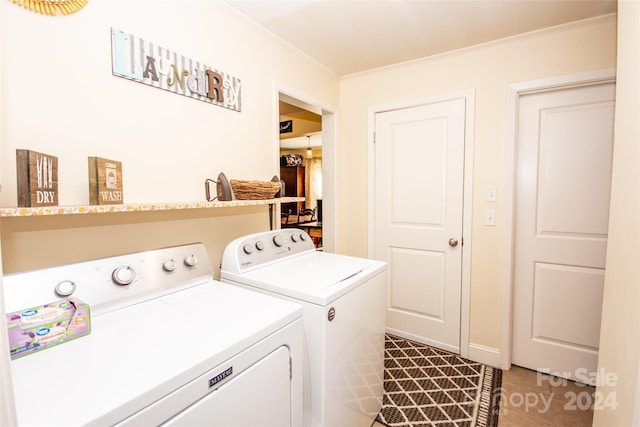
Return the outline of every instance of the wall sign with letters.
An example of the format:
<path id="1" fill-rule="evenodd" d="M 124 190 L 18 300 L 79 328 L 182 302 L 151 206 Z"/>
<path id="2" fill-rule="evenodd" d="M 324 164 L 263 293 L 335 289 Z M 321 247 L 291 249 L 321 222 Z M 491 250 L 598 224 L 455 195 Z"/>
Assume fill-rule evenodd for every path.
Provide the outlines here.
<path id="1" fill-rule="evenodd" d="M 112 48 L 112 71 L 113 75 L 143 83 L 158 88 L 210 103 L 236 111 L 241 111 L 241 83 L 239 79 L 154 44 L 114 28 L 111 28 Z"/>
<path id="2" fill-rule="evenodd" d="M 123 204 L 123 188 L 122 163 L 118 161 L 97 157 L 88 157 L 89 185 L 90 205 L 99 205 Z"/>
<path id="3" fill-rule="evenodd" d="M 18 207 L 27 207 L 58 206 L 58 157 L 30 150 L 20 149 L 16 149 L 16 162 L 18 197 Z"/>

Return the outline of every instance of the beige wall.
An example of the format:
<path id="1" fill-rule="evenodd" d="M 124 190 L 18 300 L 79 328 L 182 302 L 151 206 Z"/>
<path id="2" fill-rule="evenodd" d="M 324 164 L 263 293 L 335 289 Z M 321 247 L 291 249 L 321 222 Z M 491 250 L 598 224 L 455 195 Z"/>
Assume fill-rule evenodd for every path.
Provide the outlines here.
<path id="1" fill-rule="evenodd" d="M 596 392 L 603 397 L 603 408 L 594 412 L 594 426 L 623 426 L 640 425 L 640 408 L 633 405 L 640 403 L 638 376 L 640 357 L 640 274 L 640 175 L 640 128 L 638 124 L 640 111 L 640 2 L 623 0 L 618 3 L 618 54 L 615 134 L 610 219 L 600 344 L 599 373 L 604 373 Z M 616 408 L 606 403 L 616 403 Z"/>
<path id="2" fill-rule="evenodd" d="M 242 179 L 270 179 L 276 171 L 277 159 L 273 138 L 277 125 L 275 117 L 274 80 L 330 104 L 338 104 L 338 78 L 294 50 L 246 23 L 220 1 L 122 1 L 92 0 L 81 12 L 68 17 L 49 17 L 36 14 L 14 5 L 6 8 L 2 26 L 6 62 L 2 71 L 4 84 L 3 102 L 12 107 L 3 112 L 2 179 L 1 206 L 16 205 L 15 148 L 27 148 L 59 156 L 60 205 L 88 204 L 87 156 L 99 156 L 123 161 L 125 203 L 203 200 L 203 180 L 224 171 L 228 177 Z M 111 26 L 242 79 L 242 109 L 240 113 L 114 76 L 111 72 Z"/>
<path id="3" fill-rule="evenodd" d="M 501 222 L 505 140 L 507 113 L 507 89 L 509 84 L 560 75 L 615 67 L 616 25 L 615 16 L 608 17 L 534 33 L 478 47 L 347 77 L 341 80 L 341 110 L 338 181 L 340 185 L 338 221 L 340 228 L 339 252 L 359 256 L 367 256 L 367 149 L 368 109 L 373 106 L 383 105 L 469 89 L 475 89 L 474 171 L 473 186 L 471 258 L 470 343 L 496 349 L 500 346 L 501 245 L 503 230 Z M 497 185 L 497 227 L 482 226 L 483 210 L 490 206 L 484 200 L 484 188 L 489 185 Z"/>
<path id="4" fill-rule="evenodd" d="M 59 157 L 59 205 L 89 204 L 87 156 L 98 156 L 123 161 L 124 203 L 204 201 L 204 181 L 223 172 L 230 178 L 268 180 L 279 172 L 276 82 L 331 105 L 339 105 L 338 77 L 245 20 L 222 2 L 154 0 L 124 1 L 92 0 L 79 13 L 64 17 L 41 16 L 5 1 L 2 19 L 2 102 L 1 127 L 0 207 L 16 206 L 15 149 L 32 149 Z M 174 244 L 204 241 L 216 267 L 224 247 L 231 238 L 268 228 L 267 206 L 260 207 L 138 214 L 78 215 L 69 217 L 2 219 L 2 248 L 5 273 Z M 111 26 L 242 79 L 242 112 L 237 112 L 111 75 Z"/>

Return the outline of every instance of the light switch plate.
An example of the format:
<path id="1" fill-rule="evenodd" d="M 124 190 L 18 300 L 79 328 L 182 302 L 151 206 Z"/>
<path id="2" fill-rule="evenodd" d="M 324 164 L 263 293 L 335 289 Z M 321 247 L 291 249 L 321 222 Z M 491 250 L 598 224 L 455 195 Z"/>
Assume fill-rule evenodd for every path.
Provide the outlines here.
<path id="1" fill-rule="evenodd" d="M 496 211 L 494 210 L 485 210 L 484 213 L 484 225 L 489 226 L 495 226 L 496 224 Z"/>
<path id="2" fill-rule="evenodd" d="M 493 186 L 487 186 L 486 188 L 485 197 L 485 201 L 492 202 L 498 201 L 497 200 L 497 190 L 496 186 L 492 185 Z"/>

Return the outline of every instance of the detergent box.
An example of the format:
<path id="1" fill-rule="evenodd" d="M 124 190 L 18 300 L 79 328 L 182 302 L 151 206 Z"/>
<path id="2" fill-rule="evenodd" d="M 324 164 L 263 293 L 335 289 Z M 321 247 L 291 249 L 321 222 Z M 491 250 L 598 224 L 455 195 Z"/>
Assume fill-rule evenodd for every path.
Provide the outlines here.
<path id="1" fill-rule="evenodd" d="M 68 298 L 40 306 L 34 307 L 11 313 L 7 313 L 7 320 L 9 336 L 10 352 L 11 358 L 15 359 L 45 349 L 58 345 L 90 333 L 90 315 L 89 306 L 77 298 Z"/>

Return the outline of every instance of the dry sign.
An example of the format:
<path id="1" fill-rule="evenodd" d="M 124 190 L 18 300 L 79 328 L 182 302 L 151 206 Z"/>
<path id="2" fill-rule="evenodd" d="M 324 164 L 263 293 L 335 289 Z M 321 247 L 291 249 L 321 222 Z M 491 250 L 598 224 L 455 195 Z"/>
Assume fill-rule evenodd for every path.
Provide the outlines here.
<path id="1" fill-rule="evenodd" d="M 54 156 L 30 150 L 16 149 L 17 175 L 18 199 L 18 207 L 24 207 L 58 206 L 58 158 Z"/>
<path id="2" fill-rule="evenodd" d="M 112 46 L 112 71 L 114 75 L 213 104 L 236 111 L 241 111 L 241 81 L 237 78 L 166 49 L 160 46 L 114 28 L 111 28 Z"/>

